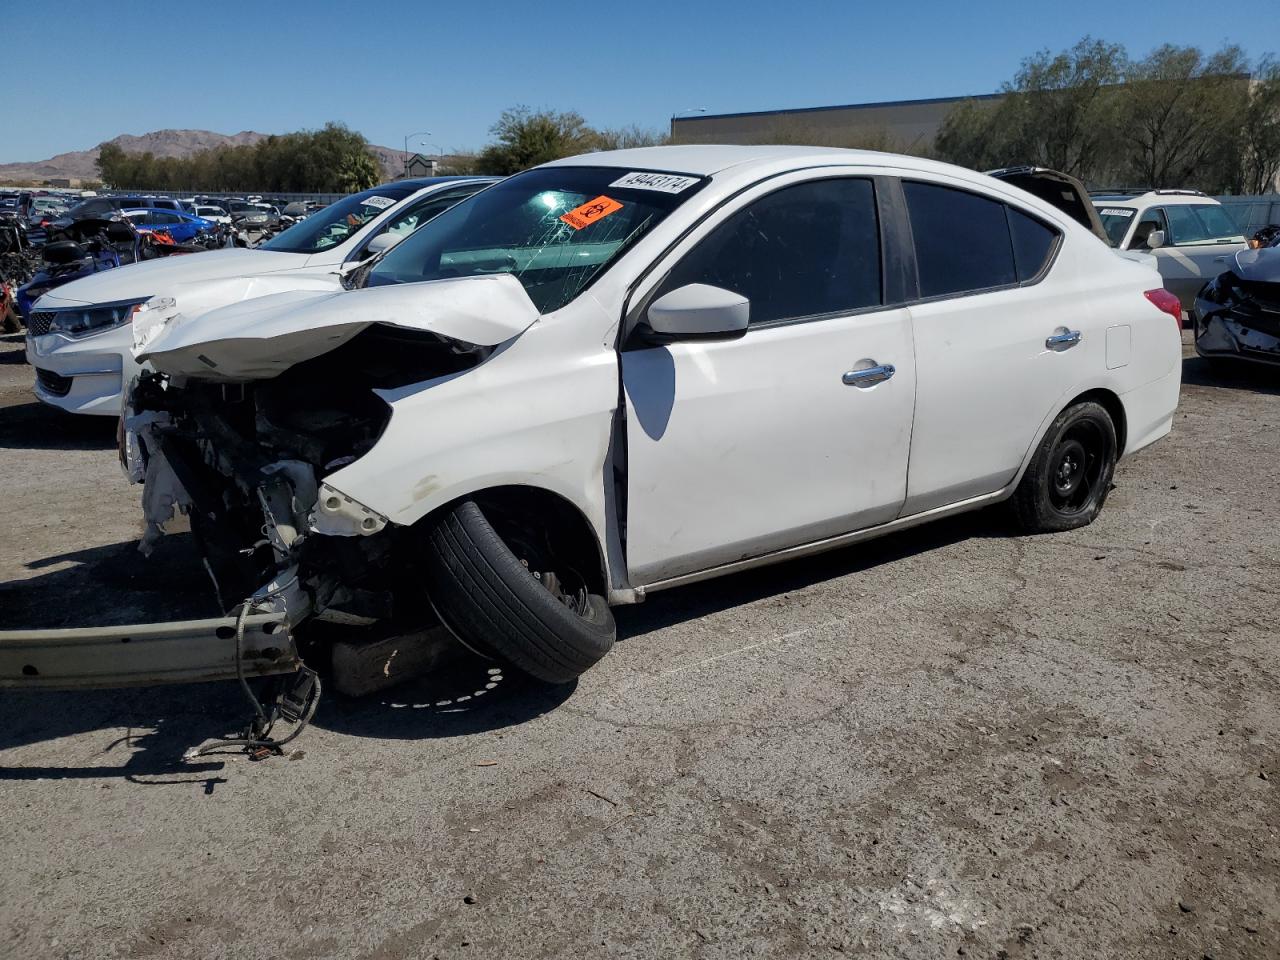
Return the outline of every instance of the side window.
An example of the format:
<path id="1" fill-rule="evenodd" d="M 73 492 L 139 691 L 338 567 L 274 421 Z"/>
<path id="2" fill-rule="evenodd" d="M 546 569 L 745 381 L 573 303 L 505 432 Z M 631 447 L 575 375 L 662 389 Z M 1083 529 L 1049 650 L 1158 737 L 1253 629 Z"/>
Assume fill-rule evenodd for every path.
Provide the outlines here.
<path id="1" fill-rule="evenodd" d="M 1167 210 L 1169 224 L 1173 233 L 1172 242 L 1178 245 L 1190 243 L 1208 243 L 1238 239 L 1243 236 L 1243 232 L 1223 207 L 1209 204 L 1170 206 Z"/>
<path id="2" fill-rule="evenodd" d="M 428 221 L 479 190 L 478 185 L 469 185 L 466 187 L 431 195 L 411 205 L 390 219 L 381 232 L 387 232 L 407 235 Z"/>
<path id="3" fill-rule="evenodd" d="M 879 232 L 874 189 L 869 179 L 825 179 L 786 187 L 757 200 L 719 225 L 678 263 L 656 291 L 655 297 L 688 284 L 700 283 L 724 288 L 748 297 L 751 326 L 790 319 L 848 312 L 882 303 Z"/>
<path id="4" fill-rule="evenodd" d="M 1165 210 L 1170 232 L 1168 243 L 1179 245 L 1202 243 L 1209 240 L 1208 231 L 1191 206 L 1172 205 Z"/>
<path id="5" fill-rule="evenodd" d="M 906 198 L 916 254 L 921 296 L 927 298 L 982 290 L 1015 284 L 1018 279 L 1005 204 L 962 190 L 919 182 L 904 181 L 902 187 Z"/>
<path id="6" fill-rule="evenodd" d="M 412 233 L 427 222 L 483 188 L 484 184 L 470 184 L 463 187 L 431 195 L 411 204 L 393 216 L 370 238 L 386 234 L 398 235 L 402 239 Z M 362 260 L 371 256 L 367 240 L 364 246 L 353 258 Z"/>
<path id="7" fill-rule="evenodd" d="M 1148 238 L 1154 231 L 1161 231 L 1165 233 L 1167 243 L 1171 242 L 1169 238 L 1169 229 L 1163 209 L 1158 207 L 1144 210 L 1139 221 L 1128 249 L 1139 250 L 1149 249 Z"/>
<path id="8" fill-rule="evenodd" d="M 1018 281 L 1024 283 L 1037 277 L 1046 266 L 1054 251 L 1059 235 L 1057 230 L 1030 216 L 1012 207 L 1008 207 L 1009 225 L 1013 243 L 1014 256 Z"/>

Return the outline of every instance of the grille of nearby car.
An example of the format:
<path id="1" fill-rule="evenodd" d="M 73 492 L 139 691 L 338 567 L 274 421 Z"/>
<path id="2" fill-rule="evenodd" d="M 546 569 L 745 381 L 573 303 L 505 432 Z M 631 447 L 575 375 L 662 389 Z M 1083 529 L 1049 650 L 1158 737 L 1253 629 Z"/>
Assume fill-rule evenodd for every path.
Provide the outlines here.
<path id="1" fill-rule="evenodd" d="M 41 312 L 33 312 L 30 316 L 29 330 L 33 336 L 42 336 L 48 333 L 54 316 L 54 312 L 43 311 Z"/>
<path id="2" fill-rule="evenodd" d="M 63 376 L 52 371 L 40 368 L 36 368 L 37 379 L 45 391 L 54 396 L 62 397 L 67 395 L 72 385 L 72 378 Z"/>

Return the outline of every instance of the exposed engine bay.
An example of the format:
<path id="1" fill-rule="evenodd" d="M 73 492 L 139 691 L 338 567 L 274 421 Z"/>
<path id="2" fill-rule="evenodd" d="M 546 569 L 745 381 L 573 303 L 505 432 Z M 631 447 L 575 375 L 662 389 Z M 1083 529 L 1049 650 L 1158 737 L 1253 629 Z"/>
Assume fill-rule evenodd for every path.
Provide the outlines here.
<path id="1" fill-rule="evenodd" d="M 220 607 L 228 612 L 250 597 L 259 611 L 282 612 L 294 626 L 311 617 L 348 624 L 420 619 L 430 610 L 397 608 L 392 597 L 414 594 L 393 589 L 411 565 L 393 564 L 399 530 L 377 514 L 324 484 L 327 476 L 373 449 L 391 417 L 391 407 L 375 392 L 465 371 L 483 361 L 493 350 L 422 331 L 374 323 L 330 352 L 290 367 L 274 378 L 230 383 L 146 372 L 134 385 L 124 421 L 120 458 L 131 481 L 146 483 L 143 504 L 148 527 L 142 546 L 146 551 L 177 513 L 186 514 L 215 586 Z"/>

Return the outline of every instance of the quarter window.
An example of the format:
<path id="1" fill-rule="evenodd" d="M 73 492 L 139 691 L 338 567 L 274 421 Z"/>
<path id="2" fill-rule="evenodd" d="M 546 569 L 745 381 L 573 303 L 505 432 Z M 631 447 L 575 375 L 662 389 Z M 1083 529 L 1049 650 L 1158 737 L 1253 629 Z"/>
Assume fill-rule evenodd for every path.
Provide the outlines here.
<path id="1" fill-rule="evenodd" d="M 1009 226 L 1013 242 L 1014 255 L 1018 281 L 1024 283 L 1033 279 L 1044 269 L 1053 253 L 1058 234 L 1056 230 L 1012 207 L 1008 207 Z"/>
<path id="2" fill-rule="evenodd" d="M 654 296 L 689 284 L 702 283 L 730 290 L 750 299 L 750 325 L 847 312 L 882 304 L 879 232 L 873 183 L 865 179 L 829 179 L 785 187 L 750 204 L 718 226 L 674 267 Z"/>
<path id="3" fill-rule="evenodd" d="M 906 198 L 916 254 L 921 297 L 928 298 L 1014 285 L 1018 277 L 1004 204 L 962 190 L 918 182 L 904 181 L 902 186 Z"/>

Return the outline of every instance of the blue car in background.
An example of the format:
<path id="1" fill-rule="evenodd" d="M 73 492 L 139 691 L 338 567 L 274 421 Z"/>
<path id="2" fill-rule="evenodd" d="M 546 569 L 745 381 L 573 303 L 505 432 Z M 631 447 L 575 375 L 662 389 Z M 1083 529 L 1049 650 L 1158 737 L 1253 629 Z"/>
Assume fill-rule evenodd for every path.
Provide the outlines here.
<path id="1" fill-rule="evenodd" d="M 23 322 L 34 335 L 49 333 L 47 319 L 43 326 L 32 318 L 32 305 L 45 293 L 59 286 L 96 273 L 139 261 L 144 257 L 138 231 L 129 222 L 93 218 L 77 221 L 57 234 L 59 239 L 45 244 L 42 250 L 42 268 L 16 292 L 16 303 Z"/>
<path id="2" fill-rule="evenodd" d="M 217 225 L 212 221 L 178 211 L 152 208 L 145 209 L 124 209 L 119 213 L 130 221 L 139 232 L 153 232 L 164 231 L 177 243 L 186 243 L 203 231 L 213 232 Z"/>

